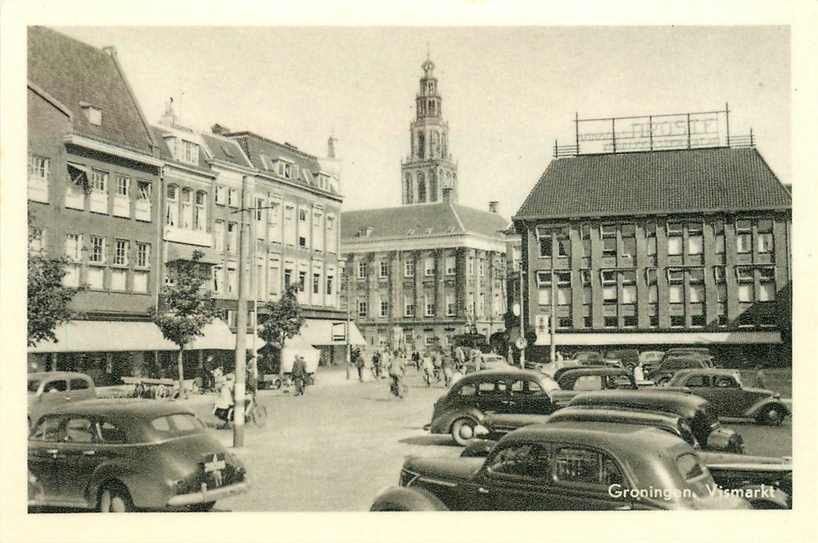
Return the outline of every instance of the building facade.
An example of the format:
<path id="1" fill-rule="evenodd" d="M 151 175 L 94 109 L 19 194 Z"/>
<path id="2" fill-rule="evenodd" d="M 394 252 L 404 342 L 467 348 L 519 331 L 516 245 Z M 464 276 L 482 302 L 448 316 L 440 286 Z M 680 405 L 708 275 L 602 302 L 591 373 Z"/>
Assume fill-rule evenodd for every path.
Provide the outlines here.
<path id="1" fill-rule="evenodd" d="M 625 345 L 644 350 L 660 350 L 673 345 L 709 346 L 720 358 L 729 363 L 789 362 L 791 319 L 791 197 L 755 147 L 721 147 L 581 155 L 553 160 L 514 218 L 515 229 L 521 233 L 524 281 L 523 303 L 527 325 L 536 329 L 537 341 L 529 356 L 547 358 L 552 339 L 558 350 L 570 352 L 584 349 L 605 350 Z"/>
<path id="2" fill-rule="evenodd" d="M 438 346 L 447 348 L 455 335 L 476 331 L 488 337 L 504 330 L 506 266 L 503 230 L 509 224 L 498 213 L 497 202 L 490 202 L 487 212 L 458 205 L 457 168 L 448 150 L 448 126 L 442 116 L 442 99 L 433 73 L 434 65 L 429 59 L 422 66 L 423 73 L 416 101 L 416 119 L 410 123 L 410 156 L 402 162 L 401 177 L 402 206 L 343 212 L 342 242 L 345 263 L 341 296 L 370 347 L 417 350 Z"/>

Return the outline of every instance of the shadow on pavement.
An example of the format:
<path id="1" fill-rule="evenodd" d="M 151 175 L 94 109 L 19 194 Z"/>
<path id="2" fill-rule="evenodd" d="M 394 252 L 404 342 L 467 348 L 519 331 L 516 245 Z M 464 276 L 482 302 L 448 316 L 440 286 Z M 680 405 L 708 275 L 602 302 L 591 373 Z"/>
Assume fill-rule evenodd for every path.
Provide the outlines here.
<path id="1" fill-rule="evenodd" d="M 459 447 L 449 435 L 423 435 L 421 436 L 416 436 L 402 439 L 398 441 L 405 444 L 428 446 L 446 446 Z"/>

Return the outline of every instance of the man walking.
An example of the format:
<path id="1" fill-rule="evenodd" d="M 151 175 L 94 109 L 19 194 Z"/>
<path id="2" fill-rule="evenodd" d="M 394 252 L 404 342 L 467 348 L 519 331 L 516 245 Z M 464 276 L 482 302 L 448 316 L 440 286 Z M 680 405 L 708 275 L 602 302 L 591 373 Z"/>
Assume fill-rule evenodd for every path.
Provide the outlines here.
<path id="1" fill-rule="evenodd" d="M 294 396 L 303 396 L 305 391 L 306 367 L 305 362 L 302 356 L 296 354 L 291 374 L 296 390 Z"/>
<path id="2" fill-rule="evenodd" d="M 365 361 L 364 356 L 360 352 L 360 351 L 355 350 L 355 365 L 357 369 L 359 378 L 359 382 L 364 382 L 364 376 L 363 378 L 364 373 Z"/>
<path id="3" fill-rule="evenodd" d="M 404 397 L 403 384 L 403 377 L 406 371 L 406 365 L 404 359 L 396 349 L 390 361 L 389 368 L 389 374 L 393 381 L 393 383 L 396 388 L 398 397 L 402 399 Z"/>

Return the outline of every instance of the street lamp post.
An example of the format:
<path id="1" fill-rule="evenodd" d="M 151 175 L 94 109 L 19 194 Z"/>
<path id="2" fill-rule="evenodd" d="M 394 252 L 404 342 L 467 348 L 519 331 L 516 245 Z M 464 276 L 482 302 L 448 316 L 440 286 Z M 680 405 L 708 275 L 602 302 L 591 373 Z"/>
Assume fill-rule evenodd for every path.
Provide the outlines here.
<path id="1" fill-rule="evenodd" d="M 350 379 L 351 346 L 350 340 L 351 318 L 351 288 L 352 266 L 352 257 L 348 256 L 345 262 L 346 274 L 346 285 L 347 289 L 346 304 L 346 329 L 345 334 L 346 338 L 346 351 L 345 364 L 346 380 Z"/>
<path id="2" fill-rule="evenodd" d="M 246 175 L 242 180 L 241 201 L 242 205 L 240 210 L 239 235 L 238 291 L 237 310 L 237 327 L 235 353 L 235 391 L 233 447 L 242 447 L 244 443 L 244 425 L 246 345 L 247 313 L 246 287 L 245 283 L 246 277 L 244 269 L 247 250 L 245 246 L 248 236 L 245 235 L 245 222 L 244 215 L 246 211 Z"/>

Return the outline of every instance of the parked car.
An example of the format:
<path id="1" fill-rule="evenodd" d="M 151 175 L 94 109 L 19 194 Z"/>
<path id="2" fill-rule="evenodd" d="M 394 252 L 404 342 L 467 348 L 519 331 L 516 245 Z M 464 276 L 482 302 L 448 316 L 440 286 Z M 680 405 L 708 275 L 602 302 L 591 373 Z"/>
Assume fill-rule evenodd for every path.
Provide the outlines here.
<path id="1" fill-rule="evenodd" d="M 721 417 L 750 417 L 761 423 L 778 425 L 790 414 L 788 407 L 781 401 L 780 394 L 765 389 L 746 387 L 742 386 L 740 374 L 737 370 L 715 369 L 690 369 L 677 371 L 668 383 L 668 387 L 687 390 L 709 401 L 714 412 Z"/>
<path id="2" fill-rule="evenodd" d="M 451 434 L 453 439 L 460 445 L 466 445 L 475 437 L 474 432 L 475 427 L 482 422 L 488 413 L 548 414 L 557 409 L 551 395 L 560 388 L 551 378 L 534 371 L 511 368 L 502 370 L 488 370 L 473 373 L 464 377 L 455 383 L 447 393 L 436 401 L 431 422 L 426 428 L 433 434 Z"/>
<path id="3" fill-rule="evenodd" d="M 56 371 L 52 372 L 37 372 L 28 374 L 28 427 L 31 428 L 32 424 L 45 412 L 57 406 L 70 402 L 96 398 L 96 391 L 93 381 L 88 375 L 75 372 Z"/>
<path id="4" fill-rule="evenodd" d="M 493 353 L 485 353 L 481 355 L 480 370 L 499 369 L 504 369 L 513 368 L 504 357 Z M 471 359 L 465 362 L 465 373 L 472 373 L 477 370 Z"/>
<path id="5" fill-rule="evenodd" d="M 387 489 L 376 497 L 371 507 L 373 511 L 473 510 L 598 510 L 701 509 L 746 509 L 751 507 L 746 500 L 732 495 L 710 492 L 716 483 L 691 446 L 678 437 L 657 428 L 623 424 L 593 423 L 556 423 L 529 426 L 510 433 L 499 441 L 487 458 L 411 457 L 405 461 L 399 479 L 399 486 Z"/>
<path id="6" fill-rule="evenodd" d="M 596 351 L 578 351 L 573 355 L 572 359 L 577 361 L 584 365 L 604 365 L 604 359 L 602 354 Z"/>
<path id="7" fill-rule="evenodd" d="M 572 407 L 579 406 L 600 408 L 631 409 L 661 412 L 675 414 L 684 418 L 688 423 L 695 437 L 703 449 L 715 450 L 727 452 L 743 452 L 743 438 L 734 430 L 723 427 L 709 402 L 703 398 L 689 393 L 656 389 L 641 389 L 639 390 L 612 390 L 587 392 L 576 396 L 568 405 Z"/>
<path id="8" fill-rule="evenodd" d="M 665 356 L 660 364 L 645 376 L 658 385 L 663 385 L 668 383 L 676 372 L 683 369 L 702 368 L 712 368 L 712 362 L 709 358 L 697 355 L 688 354 L 688 355 Z"/>
<path id="9" fill-rule="evenodd" d="M 646 375 L 656 367 L 661 361 L 665 354 L 663 351 L 644 351 L 639 354 L 639 362 L 644 374 Z"/>
<path id="10" fill-rule="evenodd" d="M 608 351 L 605 356 L 606 363 L 617 362 L 623 367 L 627 369 L 631 369 L 636 367 L 640 364 L 639 351 L 634 349 L 624 349 L 618 350 Z"/>
<path id="11" fill-rule="evenodd" d="M 246 491 L 248 487 L 244 465 L 207 432 L 204 424 L 191 412 L 171 402 L 136 400 L 90 400 L 63 405 L 47 412 L 36 421 L 28 442 L 28 470 L 42 488 L 42 496 L 32 506 L 65 506 L 109 512 L 186 508 L 197 511 L 209 511 L 217 501 Z"/>

